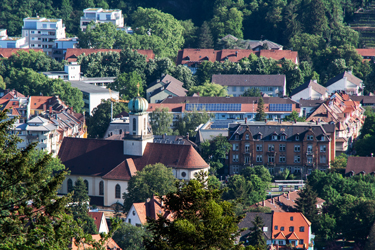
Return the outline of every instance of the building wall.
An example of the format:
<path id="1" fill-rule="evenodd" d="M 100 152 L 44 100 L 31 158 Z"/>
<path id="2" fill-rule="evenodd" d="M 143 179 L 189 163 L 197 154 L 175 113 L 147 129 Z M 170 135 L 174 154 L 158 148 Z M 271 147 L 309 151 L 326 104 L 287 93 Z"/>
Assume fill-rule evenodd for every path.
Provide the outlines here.
<path id="1" fill-rule="evenodd" d="M 133 205 L 132 206 L 129 211 L 126 218 L 125 222 L 128 223 L 132 224 L 133 226 L 142 225 L 142 224 L 138 215 L 138 214 Z M 130 222 L 129 220 L 130 218 Z"/>
<path id="2" fill-rule="evenodd" d="M 169 98 L 167 97 L 171 95 L 173 96 L 177 96 L 177 95 L 167 90 L 165 90 L 160 92 L 155 95 L 151 96 L 149 101 L 151 102 L 149 103 L 158 103 L 167 98 Z"/>
<path id="3" fill-rule="evenodd" d="M 308 89 L 305 89 L 292 96 L 291 99 L 298 102 L 301 99 L 312 100 L 316 100 L 324 98 L 321 94 L 312 89 L 306 88 Z M 326 96 L 324 97 L 329 97 L 327 96 Z"/>
<path id="4" fill-rule="evenodd" d="M 266 94 L 270 96 L 276 96 L 274 97 L 281 96 L 279 97 L 283 96 L 283 87 L 271 86 L 260 86 L 256 88 L 259 88 L 261 92 Z M 250 88 L 251 87 L 243 86 L 233 86 L 229 85 L 228 88 L 228 93 L 229 95 L 233 95 L 234 97 L 242 95 L 246 90 Z"/>
<path id="5" fill-rule="evenodd" d="M 108 233 L 109 231 L 108 225 L 106 221 L 105 216 L 102 216 L 98 232 L 99 234 L 102 233 Z"/>
<path id="6" fill-rule="evenodd" d="M 108 93 L 102 92 L 104 93 L 88 93 L 89 97 L 88 101 L 89 107 L 87 110 L 90 114 L 91 115 L 94 108 L 101 104 L 102 100 L 106 100 L 110 99 L 111 96 L 108 91 Z M 118 92 L 112 92 L 112 97 L 118 100 L 119 96 Z M 82 92 L 84 92 L 83 90 Z"/>

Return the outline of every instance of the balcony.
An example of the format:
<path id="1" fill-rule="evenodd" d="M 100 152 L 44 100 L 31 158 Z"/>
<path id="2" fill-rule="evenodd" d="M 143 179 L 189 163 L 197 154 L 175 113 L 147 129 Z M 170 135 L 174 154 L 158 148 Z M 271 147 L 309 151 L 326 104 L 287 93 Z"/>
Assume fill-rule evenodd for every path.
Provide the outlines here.
<path id="1" fill-rule="evenodd" d="M 307 151 L 306 154 L 308 156 L 312 156 L 313 158 L 314 154 L 312 151 Z"/>

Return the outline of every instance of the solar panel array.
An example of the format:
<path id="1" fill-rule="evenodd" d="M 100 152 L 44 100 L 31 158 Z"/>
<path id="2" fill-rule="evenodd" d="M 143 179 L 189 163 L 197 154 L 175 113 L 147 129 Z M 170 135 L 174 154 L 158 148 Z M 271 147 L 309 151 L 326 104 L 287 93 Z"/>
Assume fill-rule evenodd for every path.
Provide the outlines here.
<path id="1" fill-rule="evenodd" d="M 270 112 L 275 111 L 290 111 L 291 113 L 292 109 L 292 104 L 270 104 L 269 109 Z"/>
<path id="2" fill-rule="evenodd" d="M 195 110 L 199 111 L 203 110 L 208 111 L 241 111 L 241 104 L 239 103 L 205 103 L 202 103 L 198 104 L 186 104 L 185 110 L 186 109 L 187 111 L 191 111 Z"/>

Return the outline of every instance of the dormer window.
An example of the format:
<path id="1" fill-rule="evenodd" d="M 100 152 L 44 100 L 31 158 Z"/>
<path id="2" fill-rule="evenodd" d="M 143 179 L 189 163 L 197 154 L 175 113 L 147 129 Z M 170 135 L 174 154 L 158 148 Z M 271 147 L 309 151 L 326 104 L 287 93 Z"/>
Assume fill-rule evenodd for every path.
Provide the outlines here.
<path id="1" fill-rule="evenodd" d="M 286 140 L 286 135 L 281 135 L 281 140 L 284 141 Z"/>
<path id="2" fill-rule="evenodd" d="M 295 138 L 296 141 L 299 141 L 299 135 L 296 135 Z"/>
<path id="3" fill-rule="evenodd" d="M 277 140 L 278 138 L 278 136 L 274 134 L 273 136 L 272 134 L 272 140 Z"/>
<path id="4" fill-rule="evenodd" d="M 237 141 L 239 139 L 239 135 L 236 135 L 235 138 Z"/>
<path id="5" fill-rule="evenodd" d="M 321 141 L 325 141 L 325 137 L 323 136 L 321 136 Z"/>

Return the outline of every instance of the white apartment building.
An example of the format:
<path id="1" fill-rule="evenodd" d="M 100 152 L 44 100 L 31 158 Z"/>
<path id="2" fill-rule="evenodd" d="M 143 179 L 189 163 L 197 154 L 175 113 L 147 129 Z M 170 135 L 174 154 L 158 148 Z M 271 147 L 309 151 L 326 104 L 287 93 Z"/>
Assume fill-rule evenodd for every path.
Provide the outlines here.
<path id="1" fill-rule="evenodd" d="M 96 23 L 106 23 L 110 22 L 114 24 L 115 26 L 120 28 L 124 27 L 124 19 L 122 13 L 122 11 L 117 9 L 112 9 L 92 8 L 88 8 L 84 10 L 83 9 L 84 15 L 84 16 L 80 18 L 80 25 L 81 31 L 85 32 L 86 29 L 88 24 L 92 21 Z"/>
<path id="2" fill-rule="evenodd" d="M 7 30 L 5 29 L 0 29 L 0 48 L 28 48 L 28 45 L 25 37 L 9 37 L 7 34 Z"/>
<path id="3" fill-rule="evenodd" d="M 62 19 L 49 19 L 42 17 L 29 17 L 24 19 L 24 25 L 22 28 L 22 37 L 26 37 L 26 42 L 28 43 L 30 48 L 42 48 L 47 55 L 52 56 L 53 50 L 55 46 L 55 41 L 62 38 L 65 38 L 66 34 L 65 33 L 65 26 L 62 22 Z"/>

